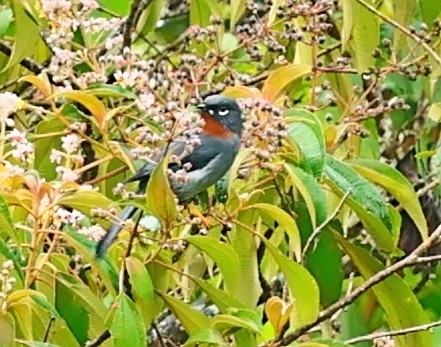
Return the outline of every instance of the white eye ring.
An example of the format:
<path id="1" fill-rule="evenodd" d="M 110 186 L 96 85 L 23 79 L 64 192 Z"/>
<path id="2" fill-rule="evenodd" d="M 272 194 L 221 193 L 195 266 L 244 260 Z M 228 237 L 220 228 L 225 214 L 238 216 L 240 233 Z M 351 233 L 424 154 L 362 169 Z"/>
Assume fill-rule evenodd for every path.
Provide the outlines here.
<path id="1" fill-rule="evenodd" d="M 224 116 L 228 114 L 230 111 L 227 109 L 223 109 L 225 110 L 219 110 L 218 113 L 220 116 Z"/>
<path id="2" fill-rule="evenodd" d="M 214 115 L 214 111 L 211 109 L 209 109 L 208 112 L 212 117 Z"/>

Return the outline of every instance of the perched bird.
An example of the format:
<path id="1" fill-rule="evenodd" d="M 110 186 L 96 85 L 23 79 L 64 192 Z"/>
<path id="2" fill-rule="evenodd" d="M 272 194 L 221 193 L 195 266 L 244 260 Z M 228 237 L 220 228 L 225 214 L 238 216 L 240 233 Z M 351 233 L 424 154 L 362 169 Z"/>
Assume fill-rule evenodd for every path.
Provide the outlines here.
<path id="1" fill-rule="evenodd" d="M 171 186 L 174 193 L 181 203 L 189 200 L 209 187 L 214 184 L 224 176 L 230 168 L 240 148 L 243 125 L 241 110 L 234 99 L 220 95 L 213 95 L 206 98 L 197 108 L 201 113 L 204 123 L 199 138 L 200 142 L 189 155 L 185 156 L 181 161 L 182 165 L 189 163 L 190 168 L 185 182 L 173 182 Z M 128 179 L 127 182 L 139 181 L 139 194 L 144 194 L 151 174 L 157 165 L 147 162 L 135 175 Z M 122 224 L 112 224 L 106 235 L 99 243 L 96 252 L 97 257 L 101 257 L 111 245 L 122 228 Z M 164 149 L 161 157 L 152 161 L 157 162 L 161 160 L 167 150 L 177 155 L 182 154 L 186 145 L 185 141 L 176 140 Z M 121 222 L 126 221 L 136 213 L 138 207 L 130 206 L 125 207 L 120 217 Z M 169 168 L 174 171 L 178 170 L 181 166 L 173 165 Z"/>

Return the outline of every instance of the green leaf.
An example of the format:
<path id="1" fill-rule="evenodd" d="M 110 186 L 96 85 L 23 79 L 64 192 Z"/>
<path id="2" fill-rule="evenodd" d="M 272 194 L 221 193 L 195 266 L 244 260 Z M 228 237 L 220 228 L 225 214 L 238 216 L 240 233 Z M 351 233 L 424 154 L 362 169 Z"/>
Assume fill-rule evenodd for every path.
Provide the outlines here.
<path id="1" fill-rule="evenodd" d="M 0 346 L 5 347 L 14 347 L 15 345 L 14 341 L 15 337 L 15 322 L 12 315 L 8 313 L 2 313 L 4 314 L 0 314 Z"/>
<path id="2" fill-rule="evenodd" d="M 59 119 L 51 119 L 53 120 L 41 121 L 37 124 L 35 131 L 36 138 L 34 143 L 35 145 L 35 154 L 34 167 L 42 177 L 49 181 L 55 179 L 57 175 L 55 169 L 59 164 L 50 160 L 50 155 L 53 149 L 61 150 L 61 135 L 48 135 L 48 134 L 60 132 L 67 127 Z"/>
<path id="3" fill-rule="evenodd" d="M 124 17 L 128 15 L 130 10 L 130 6 L 131 2 L 129 1 L 125 1 L 105 0 L 98 0 L 98 2 L 102 8 L 122 17 Z"/>
<path id="4" fill-rule="evenodd" d="M 233 29 L 236 25 L 239 20 L 244 13 L 246 9 L 247 0 L 231 0 L 230 3 L 230 28 Z"/>
<path id="5" fill-rule="evenodd" d="M 399 24 L 403 27 L 408 27 L 414 17 L 416 1 L 412 0 L 402 0 L 398 1 L 392 1 L 393 11 L 393 19 Z M 395 30 L 394 35 L 394 48 L 398 51 L 407 47 L 405 45 L 406 41 L 406 35 L 400 30 Z"/>
<path id="6" fill-rule="evenodd" d="M 147 345 L 146 338 L 146 330 L 142 322 L 143 322 L 134 304 L 126 294 L 120 294 L 117 298 L 114 305 L 112 305 L 113 312 L 110 314 L 109 330 L 113 338 L 114 345 L 115 347 L 136 346 L 142 347 Z"/>
<path id="7" fill-rule="evenodd" d="M 354 9 L 355 9 L 354 16 L 354 22 L 352 35 L 352 39 L 351 41 L 355 49 L 354 58 L 355 56 L 357 72 L 361 73 L 374 64 L 374 59 L 372 56 L 372 52 L 379 46 L 380 40 L 379 22 L 377 16 L 358 3 L 356 3 Z"/>
<path id="8" fill-rule="evenodd" d="M 261 238 L 269 252 L 270 252 L 279 266 L 281 271 L 284 275 L 293 299 L 293 321 L 292 323 L 294 327 L 299 327 L 315 321 L 320 311 L 319 289 L 315 280 L 307 270 L 302 266 L 284 255 L 266 239 L 262 236 Z"/>
<path id="9" fill-rule="evenodd" d="M 228 346 L 224 340 L 223 341 L 222 335 L 212 329 L 205 329 L 197 332 L 191 335 L 182 347 L 198 347 L 206 344 L 211 345 L 218 347 Z"/>
<path id="10" fill-rule="evenodd" d="M 391 330 L 400 330 L 429 323 L 427 316 L 418 300 L 404 280 L 398 274 L 393 274 L 381 282 L 371 288 L 385 312 Z M 339 234 L 335 233 L 338 242 L 351 259 L 358 270 L 365 279 L 370 278 L 384 269 L 383 265 L 370 254 L 368 250 L 364 249 L 353 244 L 346 240 Z M 431 346 L 431 334 L 425 331 L 404 335 L 396 337 L 399 346 Z"/>
<path id="11" fill-rule="evenodd" d="M 303 64 L 289 64 L 273 70 L 265 81 L 262 90 L 262 97 L 271 102 L 275 102 L 276 99 L 286 86 L 295 80 L 300 78 L 308 74 L 312 71 L 311 65 Z"/>
<path id="12" fill-rule="evenodd" d="M 87 94 L 103 97 L 116 97 L 125 98 L 131 100 L 135 100 L 139 98 L 138 95 L 127 89 L 117 85 L 105 84 L 95 84 L 91 86 L 87 89 Z"/>
<path id="13" fill-rule="evenodd" d="M 413 187 L 407 179 L 396 169 L 384 163 L 374 160 L 354 160 L 349 162 L 353 168 L 367 179 L 384 187 L 390 194 L 394 196 L 403 207 L 412 219 L 417 227 L 424 241 L 428 236 L 428 231 L 427 222 L 417 195 L 416 194 Z"/>
<path id="14" fill-rule="evenodd" d="M 251 209 L 252 210 L 258 210 L 264 213 L 277 222 L 282 229 L 287 233 L 292 241 L 293 250 L 295 255 L 298 260 L 301 260 L 301 243 L 299 230 L 295 221 L 289 214 L 280 208 L 274 205 L 263 203 L 257 203 L 247 207 L 243 210 Z"/>
<path id="15" fill-rule="evenodd" d="M 91 210 L 99 207 L 103 209 L 109 209 L 113 202 L 105 196 L 97 191 L 89 190 L 76 190 L 72 195 L 68 195 L 64 197 L 59 200 L 59 204 L 65 206 L 78 210 L 86 215 L 91 216 Z"/>
<path id="16" fill-rule="evenodd" d="M 142 14 L 137 26 L 138 31 L 142 32 L 142 34 L 147 35 L 156 28 L 158 20 L 160 19 L 164 5 L 165 5 L 165 0 L 156 0 L 151 2 L 147 8 Z M 138 29 L 141 28 L 141 30 Z"/>
<path id="17" fill-rule="evenodd" d="M 342 43 L 343 49 L 344 49 L 348 48 L 346 47 L 351 38 L 352 33 L 354 25 L 354 14 L 356 2 L 355 0 L 342 0 L 343 22 L 343 26 L 341 30 Z"/>
<path id="18" fill-rule="evenodd" d="M 135 303 L 144 319 L 144 323 L 148 326 L 154 318 L 153 312 L 154 312 L 155 301 L 154 288 L 152 280 L 144 264 L 138 259 L 134 257 L 129 257 L 125 259 L 127 272 L 128 272 L 130 282 Z"/>
<path id="19" fill-rule="evenodd" d="M 198 310 L 178 299 L 168 295 L 160 293 L 158 293 L 168 306 L 173 313 L 178 319 L 188 334 L 190 335 L 202 330 L 210 328 L 210 319 Z"/>
<path id="20" fill-rule="evenodd" d="M 106 114 L 106 108 L 103 102 L 96 97 L 92 95 L 87 93 L 87 91 L 69 91 L 65 92 L 61 92 L 51 95 L 48 99 L 65 98 L 77 102 L 83 105 L 92 115 L 101 126 Z"/>
<path id="21" fill-rule="evenodd" d="M 312 175 L 310 175 L 302 170 L 292 165 L 285 163 L 284 166 L 289 178 L 292 180 L 293 185 L 297 188 L 303 199 L 308 209 L 313 227 L 314 228 L 325 221 L 327 214 L 327 205 L 326 196 L 324 190 L 317 182 Z"/>
<path id="22" fill-rule="evenodd" d="M 421 11 L 421 15 L 423 20 L 429 27 L 433 26 L 433 20 L 438 17 L 439 17 L 441 10 L 441 3 L 440 1 L 428 0 L 419 0 L 419 3 Z"/>
<path id="23" fill-rule="evenodd" d="M 317 117 L 308 111 L 296 109 L 290 109 L 285 112 L 285 115 L 291 123 L 288 127 L 288 133 L 289 139 L 295 143 L 301 152 L 302 156 L 300 164 L 301 168 L 319 178 L 321 177 L 325 165 L 326 145 L 323 129 Z"/>
<path id="24" fill-rule="evenodd" d="M 298 347 L 350 347 L 350 345 L 337 341 L 332 340 L 318 339 L 320 340 L 316 340 L 299 344 Z"/>
<path id="25" fill-rule="evenodd" d="M 12 2 L 15 16 L 15 22 L 16 30 L 14 43 L 10 57 L 7 64 L 0 73 L 4 72 L 13 67 L 27 57 L 31 57 L 34 53 L 36 48 L 40 30 L 34 21 L 26 12 L 24 8 L 17 1 Z"/>
<path id="26" fill-rule="evenodd" d="M 226 312 L 230 308 L 246 308 L 245 304 L 243 303 L 234 296 L 225 291 L 220 289 L 205 281 L 197 277 L 190 277 L 201 289 L 214 304 L 218 307 L 221 312 Z"/>
<path id="27" fill-rule="evenodd" d="M 145 266 L 139 259 L 133 257 L 129 257 L 125 259 L 126 267 L 129 277 L 133 292 L 139 297 L 144 300 L 149 301 L 154 299 L 154 290 L 152 281 L 148 272 Z"/>
<path id="28" fill-rule="evenodd" d="M 220 268 L 227 290 L 230 294 L 234 294 L 237 290 L 240 279 L 238 269 L 240 265 L 239 258 L 234 249 L 229 245 L 208 236 L 195 235 L 186 237 L 185 240 L 187 241 L 209 256 Z"/>
<path id="29" fill-rule="evenodd" d="M 207 0 L 190 0 L 190 25 L 197 25 L 202 27 L 206 27 L 211 25 L 210 19 L 211 15 L 216 15 L 222 17 L 222 9 L 219 5 L 217 1 Z"/>
<path id="30" fill-rule="evenodd" d="M 259 335 L 262 329 L 262 325 L 258 316 L 253 312 L 249 310 L 248 315 L 243 315 L 244 311 L 233 312 L 234 315 L 220 314 L 212 318 L 211 323 L 213 328 L 222 332 L 225 333 L 225 331 L 234 328 L 242 328 L 253 332 Z M 254 314 L 256 317 L 249 319 L 250 314 Z"/>
<path id="31" fill-rule="evenodd" d="M 355 170 L 330 156 L 327 156 L 325 169 L 325 173 L 328 178 L 327 183 L 336 194 L 341 197 L 347 192 L 351 193 L 346 202 L 356 213 L 379 248 L 387 252 L 391 252 L 396 248 L 391 233 L 392 226 L 391 219 L 388 208 L 379 192 L 365 179 L 359 175 Z"/>
<path id="32" fill-rule="evenodd" d="M 29 341 L 19 340 L 19 339 L 15 341 L 19 342 L 22 345 L 30 347 L 64 347 L 56 344 L 34 341 Z"/>
<path id="33" fill-rule="evenodd" d="M 171 189 L 165 169 L 166 167 L 164 159 L 154 168 L 147 186 L 147 205 L 152 214 L 168 225 L 175 221 L 178 213 L 174 195 Z"/>
<path id="34" fill-rule="evenodd" d="M 3 37 L 11 22 L 12 22 L 13 14 L 12 10 L 9 8 L 2 8 L 4 9 L 0 10 L 0 38 L 2 38 Z"/>

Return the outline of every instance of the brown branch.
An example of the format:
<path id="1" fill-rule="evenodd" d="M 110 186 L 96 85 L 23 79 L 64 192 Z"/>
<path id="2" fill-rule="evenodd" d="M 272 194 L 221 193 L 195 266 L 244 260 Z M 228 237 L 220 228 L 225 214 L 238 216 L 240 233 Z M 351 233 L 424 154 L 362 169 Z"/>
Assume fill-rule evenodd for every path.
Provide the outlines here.
<path id="1" fill-rule="evenodd" d="M 395 336 L 404 335 L 408 334 L 422 331 L 426 331 L 430 329 L 441 325 L 441 321 L 437 321 L 428 324 L 416 326 L 394 331 L 374 333 L 367 335 L 355 338 L 345 341 L 346 344 L 353 344 L 365 341 L 371 341 L 379 338 Z"/>
<path id="2" fill-rule="evenodd" d="M 134 28 L 137 24 L 140 18 L 142 13 L 154 0 L 135 0 L 132 4 L 130 13 L 124 25 L 123 30 L 123 42 L 122 49 L 131 45 L 131 35 Z"/>
<path id="3" fill-rule="evenodd" d="M 24 58 L 18 63 L 30 71 L 37 75 L 39 74 L 43 71 L 44 67 L 44 66 L 29 58 Z M 12 53 L 12 49 L 8 45 L 3 42 L 0 41 L 0 52 L 1 52 L 10 57 Z"/>
<path id="4" fill-rule="evenodd" d="M 288 345 L 310 330 L 312 328 L 326 320 L 338 311 L 354 302 L 357 298 L 377 284 L 406 267 L 423 262 L 419 256 L 421 254 L 438 242 L 441 235 L 441 225 L 439 225 L 435 231 L 430 236 L 411 253 L 403 259 L 379 272 L 367 280 L 347 296 L 320 312 L 318 318 L 313 322 L 305 325 L 294 332 L 287 335 L 279 341 L 281 345 Z M 427 259 L 429 257 L 423 257 L 432 262 L 432 259 Z"/>

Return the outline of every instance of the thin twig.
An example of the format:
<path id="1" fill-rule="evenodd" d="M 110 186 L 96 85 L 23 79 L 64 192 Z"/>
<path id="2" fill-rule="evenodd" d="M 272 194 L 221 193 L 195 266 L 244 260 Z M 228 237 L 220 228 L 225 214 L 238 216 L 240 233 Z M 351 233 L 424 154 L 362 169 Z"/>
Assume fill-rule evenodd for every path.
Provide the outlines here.
<path id="1" fill-rule="evenodd" d="M 424 40 L 424 39 L 414 34 L 406 28 L 399 24 L 399 23 L 388 17 L 374 7 L 363 0 L 357 0 L 360 5 L 361 5 L 384 21 L 388 23 L 408 36 L 420 44 L 433 58 L 438 64 L 441 64 L 441 58 Z"/>
<path id="2" fill-rule="evenodd" d="M 415 326 L 407 328 L 394 331 L 374 333 L 367 335 L 355 338 L 345 341 L 346 344 L 353 344 L 365 341 L 371 341 L 379 338 L 403 335 L 422 331 L 426 331 L 430 329 L 441 325 L 441 320 L 423 325 Z"/>
<path id="3" fill-rule="evenodd" d="M 288 345 L 310 330 L 312 328 L 331 317 L 336 312 L 354 302 L 357 298 L 377 284 L 404 268 L 421 262 L 419 255 L 421 254 L 438 242 L 441 234 L 441 225 L 439 225 L 433 233 L 411 253 L 403 259 L 379 272 L 365 281 L 364 283 L 355 289 L 352 293 L 320 312 L 318 318 L 313 322 L 305 325 L 301 327 L 294 332 L 287 335 L 279 341 L 281 345 Z M 423 257 L 428 261 L 428 257 Z"/>
<path id="4" fill-rule="evenodd" d="M 103 344 L 111 335 L 109 331 L 107 330 L 106 330 L 96 339 L 87 343 L 86 342 L 86 347 L 97 347 Z"/>
<path id="5" fill-rule="evenodd" d="M 324 229 L 327 226 L 336 218 L 338 214 L 341 210 L 346 200 L 350 195 L 352 191 L 348 190 L 344 195 L 340 201 L 335 209 L 323 223 L 316 228 L 308 239 L 303 249 L 302 255 L 302 259 L 304 258 L 307 252 L 311 246 L 313 242 L 319 235 Z"/>

